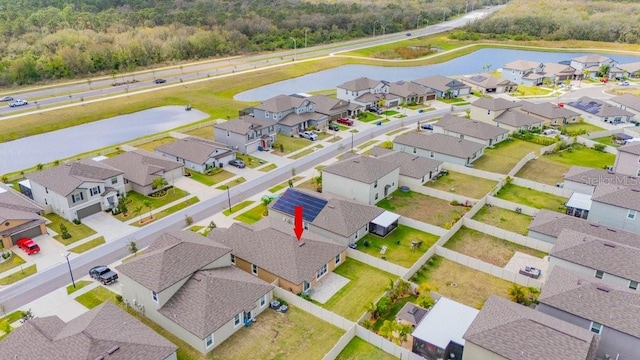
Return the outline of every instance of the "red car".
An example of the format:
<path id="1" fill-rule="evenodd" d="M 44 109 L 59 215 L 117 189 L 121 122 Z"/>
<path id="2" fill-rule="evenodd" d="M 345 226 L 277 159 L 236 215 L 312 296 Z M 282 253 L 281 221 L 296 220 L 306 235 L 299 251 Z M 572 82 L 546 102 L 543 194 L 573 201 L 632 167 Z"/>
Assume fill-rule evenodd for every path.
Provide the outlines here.
<path id="1" fill-rule="evenodd" d="M 354 121 L 350 119 L 346 118 L 338 118 L 336 121 L 337 123 L 345 125 L 350 126 L 354 125 Z"/>
<path id="2" fill-rule="evenodd" d="M 40 248 L 32 239 L 28 238 L 23 238 L 17 241 L 17 245 L 29 255 L 35 254 L 39 252 Z"/>

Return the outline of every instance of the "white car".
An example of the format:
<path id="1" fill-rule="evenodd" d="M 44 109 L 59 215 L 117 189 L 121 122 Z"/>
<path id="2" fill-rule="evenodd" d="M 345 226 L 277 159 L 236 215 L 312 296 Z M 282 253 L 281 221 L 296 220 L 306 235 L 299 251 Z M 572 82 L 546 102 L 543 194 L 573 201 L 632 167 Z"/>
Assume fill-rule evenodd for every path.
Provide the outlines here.
<path id="1" fill-rule="evenodd" d="M 13 101 L 14 99 L 13 97 L 9 96 L 5 96 L 1 98 L 0 97 L 0 102 L 4 102 Z"/>
<path id="2" fill-rule="evenodd" d="M 28 102 L 26 100 L 16 99 L 16 100 L 10 103 L 9 104 L 10 107 L 16 107 L 21 106 L 28 105 Z"/>
<path id="3" fill-rule="evenodd" d="M 310 139 L 308 140 L 314 141 L 318 139 L 318 135 L 311 131 L 301 131 L 303 132 L 299 132 L 299 136 L 303 138 Z"/>
<path id="4" fill-rule="evenodd" d="M 623 86 L 628 86 L 630 85 L 628 81 L 621 81 L 623 82 L 619 82 L 618 85 Z"/>

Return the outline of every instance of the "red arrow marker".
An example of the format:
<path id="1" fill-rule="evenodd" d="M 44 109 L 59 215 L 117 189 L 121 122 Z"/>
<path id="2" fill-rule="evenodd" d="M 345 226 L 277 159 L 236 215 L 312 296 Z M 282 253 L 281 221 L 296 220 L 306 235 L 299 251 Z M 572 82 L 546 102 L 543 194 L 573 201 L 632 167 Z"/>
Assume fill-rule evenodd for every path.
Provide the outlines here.
<path id="1" fill-rule="evenodd" d="M 304 230 L 303 225 L 303 207 L 301 206 L 295 206 L 294 231 L 294 232 L 299 242 Z"/>

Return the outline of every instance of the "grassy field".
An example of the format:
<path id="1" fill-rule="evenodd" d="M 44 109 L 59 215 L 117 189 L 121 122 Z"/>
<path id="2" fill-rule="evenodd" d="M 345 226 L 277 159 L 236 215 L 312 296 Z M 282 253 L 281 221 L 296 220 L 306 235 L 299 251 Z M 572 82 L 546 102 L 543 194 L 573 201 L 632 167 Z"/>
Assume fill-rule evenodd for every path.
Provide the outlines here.
<path id="1" fill-rule="evenodd" d="M 456 263 L 438 256 L 434 256 L 410 279 L 417 284 L 427 283 L 438 288 L 436 292 L 451 299 L 475 308 L 480 309 L 490 295 L 496 295 L 507 298 L 508 289 L 512 283 L 501 279 Z"/>
<path id="2" fill-rule="evenodd" d="M 287 136 L 280 134 L 276 134 L 276 141 L 273 146 L 273 153 L 277 155 L 286 155 L 296 151 L 313 144 L 310 140 L 298 137 L 293 137 Z M 283 147 L 281 152 L 280 143 Z"/>
<path id="3" fill-rule="evenodd" d="M 290 159 L 298 159 L 312 153 L 318 149 L 323 148 L 323 144 L 319 144 L 315 146 L 298 152 L 288 157 Z"/>
<path id="4" fill-rule="evenodd" d="M 542 258 L 548 254 L 498 238 L 463 226 L 445 245 L 444 247 L 449 249 L 500 267 L 505 267 L 516 251 L 537 257 Z"/>
<path id="5" fill-rule="evenodd" d="M 484 155 L 473 163 L 474 167 L 478 169 L 497 173 L 506 174 L 527 154 L 531 152 L 538 152 L 542 146 L 532 143 L 515 139 L 501 142 L 493 148 L 486 148 L 484 151 Z"/>
<path id="6" fill-rule="evenodd" d="M 253 224 L 263 218 L 266 207 L 263 202 L 257 206 L 243 213 L 235 218 L 235 219 L 243 222 L 249 224 Z"/>
<path id="7" fill-rule="evenodd" d="M 155 148 L 161 145 L 162 145 L 174 142 L 179 139 L 172 137 L 168 136 L 142 144 L 136 146 L 137 148 L 145 150 L 151 152 L 155 152 Z"/>
<path id="8" fill-rule="evenodd" d="M 607 136 L 605 137 L 604 137 L 592 139 L 593 141 L 606 145 L 614 147 L 618 147 L 622 146 L 614 142 L 614 140 L 612 136 Z"/>
<path id="9" fill-rule="evenodd" d="M 185 169 L 191 179 L 199 182 L 207 186 L 212 186 L 235 176 L 235 174 L 223 169 L 218 170 L 216 173 L 211 175 L 207 174 L 203 174 L 189 169 Z"/>
<path id="10" fill-rule="evenodd" d="M 242 160 L 248 168 L 255 168 L 263 165 L 267 162 L 266 161 L 251 155 L 245 154 L 236 153 L 236 158 Z"/>
<path id="11" fill-rule="evenodd" d="M 184 132 L 180 131 L 183 133 L 187 135 L 194 136 L 211 140 L 214 140 L 214 133 L 212 124 L 207 126 L 204 126 L 196 129 Z"/>
<path id="12" fill-rule="evenodd" d="M 541 96 L 548 95 L 553 91 L 551 90 L 535 86 L 532 86 L 518 85 L 516 90 L 513 94 L 513 96 Z"/>
<path id="13" fill-rule="evenodd" d="M 242 202 L 232 206 L 230 212 L 229 209 L 224 210 L 223 213 L 224 215 L 228 216 L 233 213 L 235 213 L 249 206 L 255 202 L 250 200 L 246 200 Z"/>
<path id="14" fill-rule="evenodd" d="M 79 281 L 75 281 L 75 285 L 76 285 L 74 288 L 73 284 L 69 285 L 66 287 L 67 293 L 68 295 L 73 293 L 92 283 L 91 281 L 85 280 L 81 280 Z"/>
<path id="15" fill-rule="evenodd" d="M 189 193 L 181 189 L 173 187 L 168 189 L 164 195 L 156 197 L 148 196 L 132 191 L 128 192 L 126 198 L 128 202 L 128 212 L 126 218 L 123 213 L 114 216 L 121 221 L 126 221 L 136 216 L 145 217 L 145 213 L 147 214 L 155 209 L 159 208 L 175 201 L 189 195 Z M 145 206 L 146 201 L 150 204 L 151 208 Z M 134 211 L 137 209 L 141 211 L 138 212 Z"/>
<path id="16" fill-rule="evenodd" d="M 79 224 L 77 225 L 65 219 L 54 213 L 51 213 L 44 216 L 52 222 L 46 226 L 59 234 L 60 232 L 60 225 L 64 224 L 68 231 L 71 236 L 69 239 L 64 239 L 59 235 L 54 236 L 55 239 L 64 245 L 68 245 L 83 239 L 96 233 L 96 231 L 87 226 L 83 224 Z"/>
<path id="17" fill-rule="evenodd" d="M 545 155 L 542 157 L 553 162 L 570 166 L 573 165 L 596 168 L 603 169 L 607 166 L 615 164 L 615 155 L 610 153 L 597 151 L 593 149 L 582 146 L 575 146 L 573 147 L 555 154 Z"/>
<path id="18" fill-rule="evenodd" d="M 573 123 L 562 126 L 561 129 L 569 133 L 576 132 L 585 131 L 588 133 L 602 131 L 606 129 L 583 121 L 581 121 L 577 123 Z"/>
<path id="19" fill-rule="evenodd" d="M 70 252 L 79 253 L 83 253 L 92 249 L 105 243 L 105 237 L 101 236 L 97 238 L 86 242 L 73 248 L 69 249 Z"/>
<path id="20" fill-rule="evenodd" d="M 75 300 L 87 308 L 92 309 L 100 305 L 106 301 L 110 301 L 115 303 L 115 299 L 116 293 L 109 290 L 103 286 L 99 286 L 75 298 Z"/>
<path id="21" fill-rule="evenodd" d="M 354 337 L 337 357 L 336 360 L 369 360 L 373 359 L 380 360 L 396 360 L 397 358 L 374 346 L 358 337 Z"/>
<path id="22" fill-rule="evenodd" d="M 447 192 L 450 192 L 470 197 L 475 199 L 479 199 L 486 195 L 498 182 L 486 179 L 449 171 L 447 175 L 443 176 L 436 180 L 427 182 L 424 186 L 430 187 L 436 189 Z"/>
<path id="23" fill-rule="evenodd" d="M 8 250 L 12 255 L 10 259 L 0 263 L 0 273 L 1 273 L 21 265 L 25 263 L 25 260 L 20 257 L 16 252 L 9 250 Z M 1 254 L 3 252 L 1 251 L 0 251 Z"/>
<path id="24" fill-rule="evenodd" d="M 357 147 L 357 149 L 361 150 L 368 147 L 373 145 L 379 142 L 379 140 L 371 140 L 364 143 Z"/>
<path id="25" fill-rule="evenodd" d="M 272 171 L 273 170 L 277 168 L 277 165 L 273 163 L 259 169 L 259 171 L 266 172 Z"/>
<path id="26" fill-rule="evenodd" d="M 244 177 L 239 177 L 223 185 L 216 187 L 216 189 L 221 190 L 226 190 L 229 188 L 235 187 L 236 186 L 247 181 L 246 180 Z"/>
<path id="27" fill-rule="evenodd" d="M 531 222 L 532 217 L 528 215 L 501 208 L 496 206 L 485 206 L 474 215 L 473 219 L 487 224 L 517 233 L 523 235 L 528 235 L 528 228 Z"/>
<path id="28" fill-rule="evenodd" d="M 22 268 L 21 266 L 21 271 L 15 272 L 10 275 L 0 278 L 0 285 L 8 285 L 16 282 L 23 279 L 36 273 L 37 271 L 36 264 L 30 266 Z"/>
<path id="29" fill-rule="evenodd" d="M 162 210 L 158 211 L 152 212 L 153 218 L 151 219 L 143 217 L 143 222 L 141 223 L 140 221 L 132 223 L 131 225 L 136 226 L 143 226 L 153 221 L 155 221 L 188 207 L 200 201 L 197 195 Z"/>
<path id="30" fill-rule="evenodd" d="M 295 188 L 307 189 L 308 190 L 316 191 L 316 185 L 313 179 L 310 179 L 297 185 L 295 185 Z"/>
<path id="31" fill-rule="evenodd" d="M 279 184 L 269 189 L 268 191 L 272 193 L 275 193 L 289 186 L 289 182 L 287 181 L 284 182 Z M 298 181 L 304 177 L 298 176 L 296 176 L 291 179 L 292 183 L 294 183 Z"/>
<path id="32" fill-rule="evenodd" d="M 437 226 L 444 227 L 449 223 L 460 218 L 469 208 L 461 206 L 456 206 L 450 205 L 448 201 L 414 192 L 405 193 L 397 191 L 392 194 L 391 199 L 383 199 L 377 205 L 385 209 L 410 218 L 432 224 Z"/>
<path id="33" fill-rule="evenodd" d="M 516 175 L 518 177 L 550 185 L 555 185 L 564 180 L 564 176 L 571 166 L 552 161 L 546 156 L 540 156 L 536 159 L 532 159 L 524 165 Z"/>
<path id="34" fill-rule="evenodd" d="M 382 246 L 388 247 L 385 254 L 387 260 L 401 266 L 409 268 L 438 240 L 438 236 L 431 234 L 404 225 L 400 225 L 395 230 L 383 238 L 373 234 L 369 233 L 358 242 L 358 250 L 376 257 L 381 257 L 380 251 Z M 412 242 L 423 242 L 419 248 L 412 248 Z M 365 240 L 371 244 L 368 247 L 364 245 Z"/>
<path id="35" fill-rule="evenodd" d="M 567 200 L 567 199 L 547 193 L 511 184 L 506 184 L 496 195 L 496 197 L 538 209 L 546 209 L 564 213 L 564 204 Z"/>

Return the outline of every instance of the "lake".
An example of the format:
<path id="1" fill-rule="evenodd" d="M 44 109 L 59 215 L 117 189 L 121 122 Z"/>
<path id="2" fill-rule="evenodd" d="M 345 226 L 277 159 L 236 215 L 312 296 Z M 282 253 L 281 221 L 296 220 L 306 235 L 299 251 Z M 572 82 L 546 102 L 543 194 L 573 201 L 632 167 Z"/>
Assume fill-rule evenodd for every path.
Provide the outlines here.
<path id="1" fill-rule="evenodd" d="M 586 53 L 546 52 L 500 49 L 481 49 L 470 54 L 439 64 L 410 67 L 388 67 L 361 65 L 346 65 L 263 86 L 237 94 L 234 98 L 241 101 L 262 101 L 280 94 L 305 93 L 334 88 L 338 85 L 350 80 L 362 77 L 388 81 L 411 80 L 434 75 L 454 76 L 483 72 L 483 66 L 490 65 L 489 71 L 494 71 L 501 68 L 504 64 L 517 60 L 524 60 L 546 62 L 559 62 L 586 55 Z M 614 59 L 619 63 L 628 63 L 640 61 L 640 56 L 630 56 L 603 54 Z"/>

